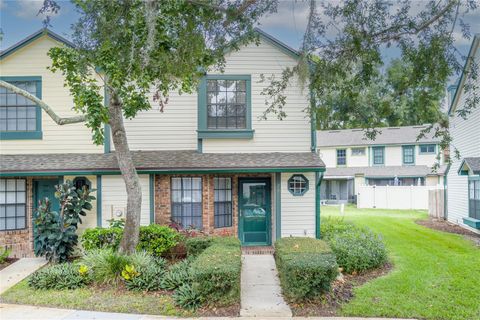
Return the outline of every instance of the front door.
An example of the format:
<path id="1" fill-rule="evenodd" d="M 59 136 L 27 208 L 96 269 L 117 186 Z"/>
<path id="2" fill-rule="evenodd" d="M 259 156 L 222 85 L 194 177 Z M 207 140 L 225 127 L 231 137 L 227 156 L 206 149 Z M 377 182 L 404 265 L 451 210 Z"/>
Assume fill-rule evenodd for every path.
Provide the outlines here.
<path id="1" fill-rule="evenodd" d="M 239 216 L 239 237 L 243 245 L 249 246 L 258 245 L 271 245 L 271 234 L 270 230 L 271 220 L 271 190 L 269 178 L 239 178 L 239 190 L 238 194 Z"/>
<path id="2" fill-rule="evenodd" d="M 35 214 L 38 207 L 39 200 L 43 200 L 47 197 L 50 201 L 52 211 L 59 211 L 60 205 L 58 200 L 55 196 L 55 185 L 59 185 L 59 180 L 53 179 L 45 179 L 41 180 L 34 180 L 34 195 L 33 200 L 34 198 L 33 211 L 33 222 L 34 220 Z M 34 235 L 36 231 L 35 229 L 35 225 L 33 224 L 34 228 L 33 229 Z"/>

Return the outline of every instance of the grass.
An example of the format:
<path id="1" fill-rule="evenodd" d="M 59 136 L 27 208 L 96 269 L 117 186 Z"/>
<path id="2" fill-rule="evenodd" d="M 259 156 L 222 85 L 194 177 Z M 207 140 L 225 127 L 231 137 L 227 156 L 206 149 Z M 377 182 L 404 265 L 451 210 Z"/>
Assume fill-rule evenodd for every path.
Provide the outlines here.
<path id="1" fill-rule="evenodd" d="M 34 290 L 28 286 L 27 279 L 19 283 L 1 295 L 0 300 L 5 303 L 23 304 L 41 306 L 110 312 L 132 313 L 161 315 L 172 316 L 191 316 L 192 314 L 181 310 L 175 307 L 172 299 L 169 295 L 161 294 L 145 294 L 113 289 L 96 289 L 91 287 L 72 290 Z"/>
<path id="2" fill-rule="evenodd" d="M 416 224 L 415 220 L 428 218 L 424 211 L 387 210 L 379 209 L 357 209 L 348 205 L 345 209 L 344 219 L 360 226 L 366 226 L 383 235 L 391 259 L 394 265 L 393 271 L 387 275 L 369 282 L 355 289 L 355 298 L 341 307 L 341 314 L 347 316 L 420 318 L 418 319 L 480 319 L 480 249 L 459 235 L 436 231 Z M 322 206 L 322 217 L 331 216 L 340 216 L 339 208 Z"/>

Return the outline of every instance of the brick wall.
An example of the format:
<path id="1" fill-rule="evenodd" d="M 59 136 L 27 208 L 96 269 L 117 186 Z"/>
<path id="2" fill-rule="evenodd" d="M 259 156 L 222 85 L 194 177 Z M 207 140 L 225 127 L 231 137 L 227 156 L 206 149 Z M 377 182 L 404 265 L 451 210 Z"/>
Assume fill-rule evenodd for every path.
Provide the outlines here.
<path id="1" fill-rule="evenodd" d="M 202 177 L 202 196 L 203 214 L 202 218 L 203 232 L 210 234 L 223 235 L 233 235 L 237 236 L 238 232 L 238 177 L 271 177 L 271 174 L 244 174 L 216 175 L 205 174 L 201 175 L 155 175 L 155 223 L 167 225 L 171 222 L 171 190 L 170 185 L 172 177 Z M 215 228 L 214 223 L 214 177 L 232 177 L 232 204 L 233 208 L 232 227 L 220 228 Z"/>
<path id="2" fill-rule="evenodd" d="M 4 231 L 0 231 L 0 247 L 4 249 L 6 247 L 12 249 L 11 257 L 15 257 L 19 258 L 24 257 L 33 257 L 33 234 L 32 225 L 33 197 L 32 178 L 27 178 L 26 181 L 26 224 L 26 228 L 21 230 Z"/>

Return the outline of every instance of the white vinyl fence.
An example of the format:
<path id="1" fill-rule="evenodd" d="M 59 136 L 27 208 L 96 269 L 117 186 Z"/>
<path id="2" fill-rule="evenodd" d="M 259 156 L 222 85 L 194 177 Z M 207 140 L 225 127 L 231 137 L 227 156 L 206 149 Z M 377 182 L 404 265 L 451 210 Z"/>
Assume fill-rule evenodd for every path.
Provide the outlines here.
<path id="1" fill-rule="evenodd" d="M 435 186 L 369 186 L 363 185 L 358 188 L 357 193 L 357 208 L 371 208 L 394 209 L 422 209 L 426 210 L 429 209 L 429 190 L 434 190 L 440 188 Z"/>

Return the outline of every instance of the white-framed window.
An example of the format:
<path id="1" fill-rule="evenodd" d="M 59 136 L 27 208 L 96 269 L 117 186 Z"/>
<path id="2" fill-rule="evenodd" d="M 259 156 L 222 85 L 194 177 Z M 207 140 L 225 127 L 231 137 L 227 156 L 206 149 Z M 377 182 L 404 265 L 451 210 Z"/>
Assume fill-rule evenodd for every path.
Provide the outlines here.
<path id="1" fill-rule="evenodd" d="M 357 148 L 352 148 L 351 151 L 351 155 L 354 156 L 364 156 L 366 154 L 365 147 L 355 147 Z"/>
<path id="2" fill-rule="evenodd" d="M 232 181 L 230 177 L 214 177 L 214 222 L 215 228 L 231 227 L 232 225 L 233 206 L 232 203 Z"/>
<path id="3" fill-rule="evenodd" d="M 347 154 L 346 149 L 338 149 L 336 150 L 337 160 L 337 165 L 346 165 L 346 156 Z"/>
<path id="4" fill-rule="evenodd" d="M 182 227 L 187 228 L 193 227 L 193 228 L 202 229 L 202 177 L 172 177 L 171 182 L 171 215 L 172 221 L 179 223 Z"/>
<path id="5" fill-rule="evenodd" d="M 24 229 L 27 227 L 26 220 L 26 179 L 0 179 L 0 231 Z"/>

